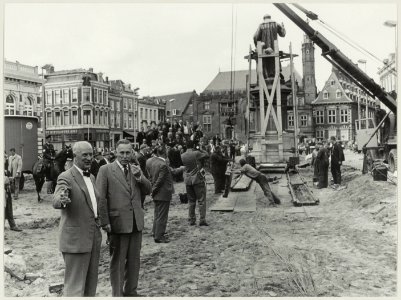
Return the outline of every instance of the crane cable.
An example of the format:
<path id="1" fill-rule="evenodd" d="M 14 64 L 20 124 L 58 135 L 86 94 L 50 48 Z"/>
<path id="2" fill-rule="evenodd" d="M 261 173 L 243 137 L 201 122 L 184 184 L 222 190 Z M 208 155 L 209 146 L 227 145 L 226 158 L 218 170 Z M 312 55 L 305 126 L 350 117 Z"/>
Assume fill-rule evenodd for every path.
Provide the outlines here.
<path id="1" fill-rule="evenodd" d="M 366 54 L 370 56 L 374 59 L 383 64 L 383 60 L 382 60 L 366 49 L 358 44 L 350 38 L 344 34 L 340 32 L 326 22 L 325 22 L 321 19 L 315 14 L 310 11 L 308 11 L 298 4 L 297 5 L 293 5 L 302 11 L 312 20 L 318 20 L 320 25 L 333 34 L 358 51 L 366 55 Z M 397 74 L 396 70 L 391 70 L 392 73 Z M 313 17 L 310 17 L 309 14 L 313 15 Z"/>
<path id="2" fill-rule="evenodd" d="M 231 60 L 230 81 L 230 100 L 233 101 L 233 96 L 235 84 L 235 65 L 236 45 L 237 25 L 237 10 L 235 10 L 235 19 L 234 16 L 234 4 L 232 4 L 232 11 L 231 30 L 232 28 L 231 37 Z"/>

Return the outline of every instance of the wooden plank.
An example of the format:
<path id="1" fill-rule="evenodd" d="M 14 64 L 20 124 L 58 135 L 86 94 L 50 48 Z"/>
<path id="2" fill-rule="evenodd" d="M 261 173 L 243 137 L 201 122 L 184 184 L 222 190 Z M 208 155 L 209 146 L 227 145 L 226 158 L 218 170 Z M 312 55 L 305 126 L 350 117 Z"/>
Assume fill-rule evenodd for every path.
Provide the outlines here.
<path id="1" fill-rule="evenodd" d="M 237 200 L 238 194 L 239 193 L 229 193 L 229 194 L 227 198 L 225 198 L 222 196 L 220 196 L 216 202 L 210 209 L 212 211 L 233 211 Z"/>
<path id="2" fill-rule="evenodd" d="M 236 184 L 230 189 L 233 191 L 247 191 L 249 188 L 252 182 L 252 179 L 245 175 L 241 175 L 240 179 L 236 182 Z"/>
<path id="3" fill-rule="evenodd" d="M 251 189 L 246 192 L 237 193 L 239 194 L 236 204 L 234 208 L 234 212 L 255 212 L 256 210 L 256 198 L 254 193 L 254 189 Z"/>

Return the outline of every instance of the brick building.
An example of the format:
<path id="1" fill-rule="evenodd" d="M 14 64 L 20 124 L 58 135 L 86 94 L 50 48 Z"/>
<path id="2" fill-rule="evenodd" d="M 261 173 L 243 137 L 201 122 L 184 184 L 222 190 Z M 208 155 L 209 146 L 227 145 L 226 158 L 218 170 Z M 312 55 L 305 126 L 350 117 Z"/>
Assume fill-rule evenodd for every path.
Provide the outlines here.
<path id="1" fill-rule="evenodd" d="M 312 103 L 313 109 L 313 114 L 315 122 L 315 135 L 318 140 L 328 140 L 332 135 L 344 142 L 354 141 L 355 137 L 355 122 L 358 118 L 358 102 L 359 100 L 361 111 L 361 115 L 369 118 L 373 118 L 375 112 L 374 107 L 376 102 L 357 86 L 346 76 L 336 68 L 332 67 L 332 72 L 318 96 Z"/>
<path id="2" fill-rule="evenodd" d="M 174 94 L 159 96 L 154 97 L 161 103 L 165 103 L 166 120 L 169 120 L 170 122 L 174 122 L 174 120 L 180 120 L 190 122 L 194 122 L 193 111 L 193 106 L 199 97 L 195 90 L 194 91 Z"/>
<path id="3" fill-rule="evenodd" d="M 109 105 L 108 101 L 109 85 L 109 81 L 103 79 L 102 73 L 95 73 L 91 67 L 89 70 L 81 69 L 65 70 L 55 72 L 54 68 L 50 68 L 45 76 L 44 93 L 45 97 L 44 104 L 46 136 L 49 133 L 52 137 L 51 141 L 54 145 L 56 150 L 60 150 L 64 144 L 74 144 L 75 141 L 85 140 L 89 141 L 94 147 L 101 148 L 110 148 L 109 120 Z"/>

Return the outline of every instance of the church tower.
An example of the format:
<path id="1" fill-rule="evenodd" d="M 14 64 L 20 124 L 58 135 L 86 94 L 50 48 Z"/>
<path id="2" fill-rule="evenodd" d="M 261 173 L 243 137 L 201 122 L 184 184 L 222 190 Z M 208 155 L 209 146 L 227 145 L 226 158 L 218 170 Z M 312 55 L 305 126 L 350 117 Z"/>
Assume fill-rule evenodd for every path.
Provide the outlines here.
<path id="1" fill-rule="evenodd" d="M 316 99 L 317 93 L 316 83 L 315 76 L 315 66 L 314 47 L 313 43 L 308 36 L 304 35 L 304 40 L 302 44 L 302 55 L 303 77 L 303 84 L 305 95 L 305 105 L 309 105 Z"/>

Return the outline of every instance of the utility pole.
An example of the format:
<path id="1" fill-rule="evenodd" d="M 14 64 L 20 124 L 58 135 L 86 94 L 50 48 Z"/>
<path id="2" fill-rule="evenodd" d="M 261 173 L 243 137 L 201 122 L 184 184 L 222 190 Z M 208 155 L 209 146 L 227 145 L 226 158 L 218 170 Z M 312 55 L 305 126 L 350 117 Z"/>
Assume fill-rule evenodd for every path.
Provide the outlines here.
<path id="1" fill-rule="evenodd" d="M 293 59 L 292 48 L 292 43 L 290 43 L 290 64 L 291 80 L 292 94 L 293 104 L 294 124 L 294 132 L 295 152 L 295 156 L 297 157 L 299 156 L 298 147 L 298 119 L 297 102 L 296 91 L 294 73 Z"/>

